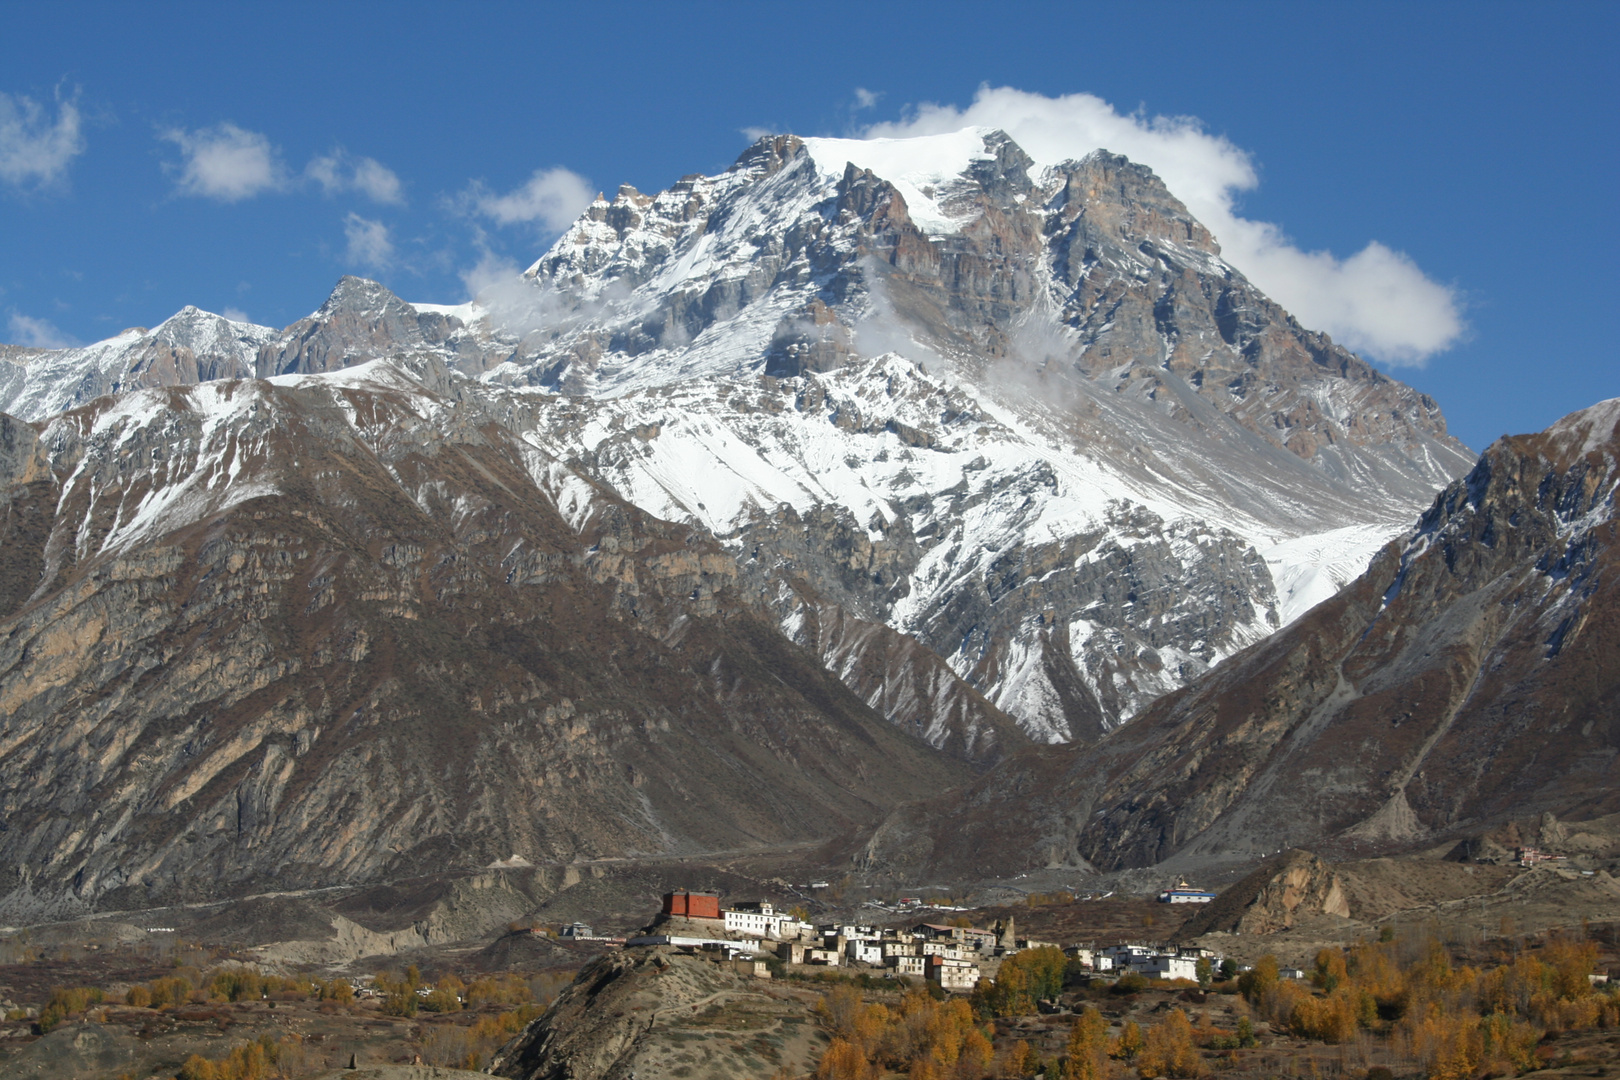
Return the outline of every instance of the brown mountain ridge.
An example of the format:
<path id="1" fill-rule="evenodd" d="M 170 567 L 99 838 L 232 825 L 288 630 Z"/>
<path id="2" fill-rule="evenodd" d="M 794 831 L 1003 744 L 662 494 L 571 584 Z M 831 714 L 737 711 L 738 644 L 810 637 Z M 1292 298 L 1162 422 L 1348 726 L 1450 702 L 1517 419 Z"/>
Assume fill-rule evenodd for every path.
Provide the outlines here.
<path id="1" fill-rule="evenodd" d="M 348 384 L 235 382 L 102 399 L 35 428 L 3 417 L 0 600 L 0 914 L 15 919 L 370 880 L 487 864 L 514 855 L 537 862 L 641 853 L 698 852 L 827 839 L 902 801 L 965 780 L 968 768 L 881 718 L 764 618 L 740 584 L 735 560 L 697 530 L 652 518 L 509 435 L 482 403 L 381 367 Z"/>

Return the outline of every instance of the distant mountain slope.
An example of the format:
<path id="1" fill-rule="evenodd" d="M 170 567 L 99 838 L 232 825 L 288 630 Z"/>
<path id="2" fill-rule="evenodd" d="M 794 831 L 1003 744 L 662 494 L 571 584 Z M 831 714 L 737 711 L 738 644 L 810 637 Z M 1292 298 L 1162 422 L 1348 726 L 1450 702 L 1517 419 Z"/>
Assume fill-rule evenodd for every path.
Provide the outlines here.
<path id="1" fill-rule="evenodd" d="M 12 920 L 485 865 L 515 853 L 533 861 L 644 852 L 697 852 L 827 838 L 967 776 L 967 766 L 895 728 L 786 639 L 754 603 L 736 562 L 699 530 L 651 518 L 505 427 L 485 392 L 467 395 L 432 356 L 399 367 L 378 363 L 330 375 L 216 383 L 107 397 L 34 427 L 0 415 L 0 919 Z M 511 410 L 544 412 L 560 402 L 503 399 Z"/>
<path id="2" fill-rule="evenodd" d="M 896 816 L 868 851 L 875 865 L 894 855 L 900 837 L 926 831 L 938 862 L 960 864 L 973 852 L 1017 850 L 1010 863 L 1081 860 L 1105 868 L 1236 860 L 1298 844 L 1381 849 L 1433 843 L 1506 820 L 1549 812 L 1579 818 L 1620 810 L 1620 551 L 1615 502 L 1620 479 L 1620 398 L 1570 415 L 1540 434 L 1507 437 L 1491 445 L 1467 477 L 1450 485 L 1403 540 L 1385 550 L 1361 578 L 1297 622 L 1157 704 L 1097 746 L 1007 761 L 964 794 Z"/>
<path id="3" fill-rule="evenodd" d="M 703 529 L 720 541 L 785 631 L 897 723 L 978 754 L 1005 712 L 1038 741 L 1093 740 L 1330 595 L 1473 459 L 1446 431 L 1437 405 L 1296 322 L 1222 260 L 1217 242 L 1150 170 L 1103 151 L 1076 162 L 1034 162 L 1001 131 L 975 129 L 911 140 L 762 139 L 720 176 L 689 176 L 654 196 L 626 187 L 593 205 L 523 276 L 458 307 L 408 304 L 376 283 L 345 277 L 318 311 L 278 333 L 187 310 L 159 328 L 78 350 L 0 356 L 0 406 L 36 421 L 101 393 L 225 377 L 332 372 L 383 356 L 430 354 L 463 378 L 458 395 L 485 394 L 513 431 L 650 514 Z M 513 394 L 570 404 L 512 410 Z"/>

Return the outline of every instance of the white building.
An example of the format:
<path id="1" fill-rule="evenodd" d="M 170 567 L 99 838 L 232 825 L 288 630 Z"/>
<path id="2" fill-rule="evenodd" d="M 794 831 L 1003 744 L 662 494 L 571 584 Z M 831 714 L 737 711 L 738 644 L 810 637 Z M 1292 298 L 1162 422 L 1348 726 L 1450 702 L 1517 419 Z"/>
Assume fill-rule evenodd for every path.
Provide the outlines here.
<path id="1" fill-rule="evenodd" d="M 851 960 L 874 965 L 882 965 L 884 958 L 883 947 L 878 943 L 861 940 L 852 940 L 846 943 L 845 953 Z"/>
<path id="2" fill-rule="evenodd" d="M 1196 889 L 1183 880 L 1178 880 L 1177 884 L 1161 892 L 1157 898 L 1159 902 L 1168 903 L 1207 903 L 1213 901 L 1216 897 L 1215 893 L 1203 890 Z"/>
<path id="3" fill-rule="evenodd" d="M 660 945 L 722 951 L 732 956 L 744 953 L 754 954 L 761 951 L 761 943 L 758 939 L 741 941 L 704 938 L 691 936 L 659 934 L 634 937 L 625 942 L 628 947 Z"/>
<path id="4" fill-rule="evenodd" d="M 970 990 L 976 987 L 980 976 L 979 965 L 967 961 L 947 959 L 936 955 L 927 958 L 926 979 L 936 982 L 945 990 Z"/>
<path id="5" fill-rule="evenodd" d="M 939 956 L 947 959 L 960 961 L 969 959 L 968 950 L 953 942 L 947 941 L 923 941 L 919 947 L 923 956 Z"/>
<path id="6" fill-rule="evenodd" d="M 729 932 L 752 934 L 780 938 L 798 936 L 798 920 L 792 916 L 775 914 L 767 902 L 756 905 L 742 905 L 737 908 L 727 909 L 722 912 L 725 929 Z M 748 910 L 754 908 L 763 910 Z"/>
<path id="7" fill-rule="evenodd" d="M 887 965 L 893 968 L 897 974 L 901 975 L 922 977 L 926 975 L 927 967 L 927 958 L 919 956 L 903 955 L 894 955 L 886 958 Z"/>
<path id="8" fill-rule="evenodd" d="M 1196 958 L 1173 955 L 1156 955 L 1141 959 L 1130 966 L 1132 970 L 1149 978 L 1170 980 L 1177 979 L 1196 980 Z"/>
<path id="9" fill-rule="evenodd" d="M 1157 950 L 1146 946 L 1138 945 L 1113 945 L 1101 950 L 1100 956 L 1112 959 L 1114 967 L 1119 968 L 1129 967 L 1149 957 L 1156 955 Z"/>

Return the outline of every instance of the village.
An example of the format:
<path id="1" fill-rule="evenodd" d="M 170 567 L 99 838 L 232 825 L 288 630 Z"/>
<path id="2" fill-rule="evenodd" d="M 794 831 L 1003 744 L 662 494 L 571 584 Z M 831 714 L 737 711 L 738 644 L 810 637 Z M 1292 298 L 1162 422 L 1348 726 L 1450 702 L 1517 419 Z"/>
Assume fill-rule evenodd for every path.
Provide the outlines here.
<path id="1" fill-rule="evenodd" d="M 1012 915 L 988 928 L 969 926 L 966 919 L 898 926 L 808 922 L 802 909 L 785 913 L 768 901 L 738 902 L 724 907 L 718 895 L 693 892 L 664 893 L 660 913 L 640 934 L 624 939 L 597 939 L 616 947 L 668 946 L 742 965 L 761 978 L 834 967 L 877 977 L 922 979 L 946 991 L 972 991 L 983 978 L 993 979 L 1005 958 L 1024 950 L 1046 948 L 1061 950 L 1083 975 L 1108 980 L 1134 975 L 1151 980 L 1208 981 L 1221 967 L 1224 957 L 1210 949 L 1188 946 L 1123 943 L 1103 947 L 1019 937 Z M 1208 903 L 1215 895 L 1180 883 L 1157 896 L 1162 903 Z M 561 931 L 566 936 L 588 938 L 591 929 L 578 923 Z M 1303 979 L 1304 972 L 1288 968 L 1279 975 Z M 1248 969 L 1234 964 L 1231 972 Z"/>

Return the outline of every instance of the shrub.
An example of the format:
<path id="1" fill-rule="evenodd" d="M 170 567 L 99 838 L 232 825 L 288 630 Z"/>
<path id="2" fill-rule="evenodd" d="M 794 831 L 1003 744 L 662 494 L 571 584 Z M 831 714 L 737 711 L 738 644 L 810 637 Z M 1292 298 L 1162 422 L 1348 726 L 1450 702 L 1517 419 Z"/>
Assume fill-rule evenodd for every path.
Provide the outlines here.
<path id="1" fill-rule="evenodd" d="M 1110 1056 L 1132 1062 L 1141 1051 L 1144 1044 L 1144 1038 L 1139 1025 L 1133 1021 L 1128 1021 L 1123 1024 L 1120 1035 L 1114 1040 L 1110 1048 Z"/>
<path id="2" fill-rule="evenodd" d="M 1348 987 L 1324 997 L 1305 995 L 1294 1002 L 1287 1018 L 1287 1026 L 1296 1034 L 1334 1044 L 1348 1042 L 1353 1038 L 1357 1029 L 1357 1001 L 1359 996 Z"/>
<path id="3" fill-rule="evenodd" d="M 532 996 L 528 983 L 518 975 L 504 974 L 476 980 L 467 986 L 465 994 L 468 1007 L 475 1007 L 485 1004 L 520 1005 L 529 1002 Z"/>
<path id="4" fill-rule="evenodd" d="M 1026 1040 L 1018 1040 L 1009 1049 L 1003 1058 L 998 1074 L 1005 1080 L 1025 1080 L 1036 1075 L 1040 1070 L 1040 1055 L 1032 1049 Z"/>
<path id="5" fill-rule="evenodd" d="M 258 972 L 250 968 L 227 968 L 215 970 L 205 988 L 210 999 L 235 1001 L 259 999 L 263 996 L 264 989 Z"/>
<path id="6" fill-rule="evenodd" d="M 1138 972 L 1127 972 L 1126 974 L 1118 978 L 1111 989 L 1113 993 L 1121 995 L 1139 993 L 1149 988 L 1152 982 Z"/>
<path id="7" fill-rule="evenodd" d="M 1346 958 L 1342 950 L 1334 948 L 1324 948 L 1316 955 L 1312 980 L 1315 985 L 1330 993 L 1348 978 Z"/>
<path id="8" fill-rule="evenodd" d="M 272 1076 L 290 1076 L 299 1074 L 304 1070 L 305 1056 L 302 1041 L 296 1034 L 279 1038 L 267 1033 L 257 1041 L 241 1044 L 219 1059 L 208 1059 L 199 1054 L 190 1055 L 176 1075 L 176 1080 L 265 1080 Z"/>
<path id="9" fill-rule="evenodd" d="M 56 988 L 35 1022 L 42 1033 L 47 1033 L 72 1015 L 83 1013 L 93 1005 L 101 1003 L 105 997 L 104 991 L 95 987 Z"/>
<path id="10" fill-rule="evenodd" d="M 833 1039 L 818 1068 L 817 1077 L 864 1077 L 882 1075 L 882 1070 L 904 1071 L 914 1078 L 983 1077 L 991 1067 L 994 1055 L 990 1032 L 975 1027 L 973 1008 L 962 997 L 937 1002 L 926 989 L 908 991 L 895 1009 L 864 1001 L 858 988 L 846 982 L 831 989 L 817 1005 L 817 1014 Z"/>
<path id="11" fill-rule="evenodd" d="M 466 987 L 455 975 L 446 975 L 439 980 L 433 991 L 422 1000 L 420 1007 L 430 1012 L 443 1013 L 459 1011 L 462 1007 L 460 994 Z"/>

